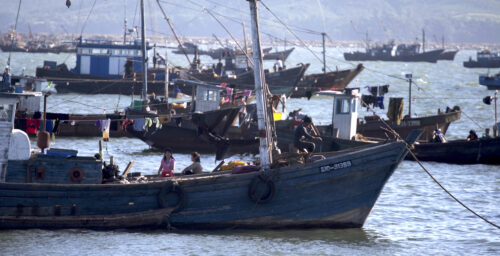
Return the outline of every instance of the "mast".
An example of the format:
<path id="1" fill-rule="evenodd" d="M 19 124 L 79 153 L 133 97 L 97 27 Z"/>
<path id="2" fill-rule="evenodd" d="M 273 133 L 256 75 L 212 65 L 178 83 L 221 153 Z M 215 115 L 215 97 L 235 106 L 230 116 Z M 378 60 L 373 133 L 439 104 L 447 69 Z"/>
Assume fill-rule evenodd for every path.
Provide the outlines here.
<path id="1" fill-rule="evenodd" d="M 9 51 L 9 53 L 7 62 L 7 66 L 9 66 L 10 68 L 11 53 L 13 49 L 14 41 L 15 38 L 17 33 L 17 27 L 18 21 L 20 10 L 22 0 L 19 1 L 18 9 L 16 17 L 16 20 L 14 28 L 14 33 L 11 39 L 11 51 Z"/>
<path id="2" fill-rule="evenodd" d="M 123 43 L 126 44 L 127 28 L 127 20 L 125 17 L 124 22 L 124 32 L 123 39 Z"/>
<path id="3" fill-rule="evenodd" d="M 422 51 L 425 52 L 425 31 L 426 30 L 422 29 Z"/>
<path id="4" fill-rule="evenodd" d="M 145 28 L 144 7 L 144 0 L 141 0 L 141 41 L 142 61 L 142 68 L 143 76 L 142 74 L 143 86 L 143 91 L 142 96 L 144 100 L 147 99 L 147 73 L 148 73 L 147 68 L 146 51 L 145 32 Z"/>
<path id="5" fill-rule="evenodd" d="M 325 43 L 325 39 L 326 33 L 324 32 L 321 33 L 322 37 L 322 41 L 323 51 L 322 50 L 323 58 L 323 71 L 325 75 L 326 73 L 326 56 Z"/>
<path id="6" fill-rule="evenodd" d="M 408 79 L 409 83 L 409 100 L 408 111 L 408 115 L 411 119 L 411 107 L 412 101 L 411 97 L 412 87 L 412 74 L 406 74 L 406 78 Z"/>
<path id="7" fill-rule="evenodd" d="M 270 124 L 269 123 L 267 108 L 267 88 L 265 82 L 265 77 L 263 73 L 263 63 L 259 32 L 258 19 L 257 0 L 248 0 L 251 14 L 251 19 L 253 51 L 254 67 L 255 87 L 257 106 L 257 112 L 258 126 L 260 141 L 259 151 L 261 164 L 261 168 L 269 168 L 272 162 L 271 147 L 270 149 L 272 136 L 270 131 L 268 128 Z"/>
<path id="8" fill-rule="evenodd" d="M 243 21 L 243 17 L 242 19 L 243 34 L 244 38 L 244 47 L 245 51 L 244 54 L 248 56 L 248 48 L 246 32 L 245 25 Z M 249 67 L 249 63 L 248 58 L 246 58 L 246 63 L 248 69 Z"/>
<path id="9" fill-rule="evenodd" d="M 166 50 L 165 53 L 165 99 L 166 109 L 170 110 L 169 109 L 168 101 L 169 91 L 169 73 L 168 54 L 168 50 Z M 170 115 L 170 112 L 169 113 Z"/>

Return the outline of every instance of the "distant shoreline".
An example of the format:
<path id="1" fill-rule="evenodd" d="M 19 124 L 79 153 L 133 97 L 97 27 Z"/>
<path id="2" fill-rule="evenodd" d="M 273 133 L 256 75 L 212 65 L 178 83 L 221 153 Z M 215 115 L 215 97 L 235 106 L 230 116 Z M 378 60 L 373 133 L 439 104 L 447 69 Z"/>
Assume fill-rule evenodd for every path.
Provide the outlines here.
<path id="1" fill-rule="evenodd" d="M 20 32 L 17 34 L 21 36 L 21 41 L 40 40 L 44 40 L 59 43 L 64 42 L 68 43 L 80 36 L 76 34 L 62 34 L 40 33 L 35 33 L 31 34 Z M 466 43 L 449 42 L 445 44 L 445 49 L 460 49 L 477 50 L 488 49 L 494 51 L 500 51 L 500 43 Z M 336 40 L 332 41 L 328 40 L 326 43 L 326 47 L 353 48 L 365 48 L 365 42 L 360 40 Z M 220 46 L 218 42 L 212 37 L 187 36 L 182 38 L 183 42 L 189 42 L 202 45 L 216 45 Z M 176 46 L 177 42 L 173 36 L 164 36 L 152 35 L 147 37 L 150 43 L 155 43 L 164 46 L 166 41 L 168 46 Z M 122 41 L 123 39 L 122 35 L 112 34 L 83 34 L 84 39 L 96 39 L 116 41 Z M 285 48 L 285 40 L 277 42 L 264 38 L 261 40 L 265 46 L 276 46 L 280 48 Z M 298 40 L 286 40 L 286 48 L 295 47 L 304 47 Z M 322 42 L 319 40 L 303 40 L 308 46 L 321 47 Z M 442 48 L 441 42 L 426 42 L 426 48 L 429 49 Z M 232 47 L 236 46 L 231 38 L 220 37 L 219 39 L 223 42 L 228 44 Z M 380 45 L 389 41 L 370 42 L 371 45 Z M 396 42 L 399 43 L 418 43 L 415 41 L 411 42 Z M 243 38 L 237 38 L 241 44 L 243 42 Z"/>

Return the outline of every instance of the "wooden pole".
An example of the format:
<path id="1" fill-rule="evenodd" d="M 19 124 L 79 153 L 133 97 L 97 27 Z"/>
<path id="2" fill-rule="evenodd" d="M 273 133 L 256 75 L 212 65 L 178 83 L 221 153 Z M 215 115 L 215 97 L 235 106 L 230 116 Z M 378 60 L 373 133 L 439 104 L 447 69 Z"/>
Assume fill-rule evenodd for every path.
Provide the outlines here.
<path id="1" fill-rule="evenodd" d="M 263 70 L 263 63 L 259 32 L 258 19 L 257 0 L 248 0 L 249 2 L 251 17 L 253 51 L 254 67 L 255 87 L 257 106 L 257 117 L 260 142 L 259 150 L 261 165 L 262 168 L 269 168 L 272 161 L 272 156 L 270 147 L 271 133 L 269 128 L 270 124 L 269 123 L 267 107 L 267 92 L 265 82 L 265 78 Z"/>
<path id="2" fill-rule="evenodd" d="M 11 57 L 11 53 L 13 50 L 14 45 L 14 41 L 17 36 L 17 27 L 20 10 L 22 0 L 20 0 L 19 3 L 16 17 L 16 21 L 14 27 L 14 31 L 11 40 L 11 51 L 9 51 L 8 59 L 7 62 L 7 66 L 11 67 L 10 66 Z"/>
<path id="3" fill-rule="evenodd" d="M 325 38 L 326 34 L 324 31 L 322 34 L 322 40 L 323 52 L 322 50 L 323 58 L 323 71 L 325 75 L 326 73 L 326 55 L 325 42 Z"/>
<path id="4" fill-rule="evenodd" d="M 146 46 L 145 37 L 145 27 L 144 6 L 144 0 L 141 0 L 141 41 L 142 61 L 142 69 L 143 75 L 142 79 L 143 85 L 143 92 L 142 94 L 143 100 L 147 100 L 147 91 L 148 87 L 147 84 L 147 76 L 148 72 L 147 67 Z"/>
<path id="5" fill-rule="evenodd" d="M 165 53 L 165 102 L 167 110 L 169 110 L 168 98 L 169 96 L 169 79 L 168 54 L 168 50 L 166 50 Z"/>
<path id="6" fill-rule="evenodd" d="M 126 178 L 126 177 L 128 173 L 132 167 L 135 161 L 136 160 L 133 160 L 129 162 L 122 175 L 120 175 L 124 178 Z"/>

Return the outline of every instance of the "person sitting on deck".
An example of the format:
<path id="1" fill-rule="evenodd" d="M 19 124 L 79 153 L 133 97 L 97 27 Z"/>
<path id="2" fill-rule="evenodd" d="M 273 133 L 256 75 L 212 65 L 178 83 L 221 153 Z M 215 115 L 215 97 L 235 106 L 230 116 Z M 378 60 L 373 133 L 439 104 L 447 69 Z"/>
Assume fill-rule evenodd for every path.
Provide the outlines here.
<path id="1" fill-rule="evenodd" d="M 315 144 L 311 142 L 308 142 L 303 139 L 303 137 L 308 140 L 311 140 L 322 141 L 321 137 L 315 136 L 310 135 L 306 128 L 312 124 L 312 120 L 309 116 L 305 116 L 302 123 L 298 125 L 296 129 L 295 128 L 294 141 L 294 146 L 301 152 L 307 152 L 305 159 L 307 161 L 311 155 L 315 148 Z"/>
<path id="2" fill-rule="evenodd" d="M 467 137 L 466 141 L 474 141 L 478 140 L 478 136 L 474 130 L 470 130 L 469 133 L 468 137 Z"/>
<path id="3" fill-rule="evenodd" d="M 170 149 L 166 149 L 164 155 L 162 159 L 161 164 L 158 170 L 158 175 L 162 177 L 174 177 L 174 175 L 173 171 L 175 167 L 175 160 L 172 155 L 172 150 Z"/>
<path id="4" fill-rule="evenodd" d="M 191 155 L 191 160 L 193 163 L 187 167 L 182 171 L 182 174 L 186 175 L 197 174 L 201 174 L 203 169 L 200 163 L 200 154 L 197 152 L 192 152 Z"/>

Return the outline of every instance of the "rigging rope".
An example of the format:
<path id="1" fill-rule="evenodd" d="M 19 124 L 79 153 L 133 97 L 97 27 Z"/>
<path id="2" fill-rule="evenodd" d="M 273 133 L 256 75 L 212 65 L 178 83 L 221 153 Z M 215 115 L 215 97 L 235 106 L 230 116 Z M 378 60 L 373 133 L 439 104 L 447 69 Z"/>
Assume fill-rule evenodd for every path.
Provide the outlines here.
<path id="1" fill-rule="evenodd" d="M 94 1 L 88 15 L 87 16 L 84 23 L 83 23 L 81 31 L 80 36 L 81 37 L 85 28 L 87 24 L 87 22 L 90 16 L 91 15 L 94 8 L 97 0 L 94 0 Z"/>
<path id="2" fill-rule="evenodd" d="M 11 40 L 11 51 L 9 51 L 8 59 L 7 62 L 7 66 L 10 66 L 11 56 L 11 54 L 13 50 L 14 41 L 17 36 L 17 28 L 18 20 L 20 12 L 21 4 L 22 1 L 20 0 L 19 3 L 17 12 L 16 19 L 14 27 L 14 31 Z"/>
<path id="3" fill-rule="evenodd" d="M 211 11 L 205 8 L 204 10 L 214 18 L 224 29 L 231 37 L 236 44 L 240 51 L 242 51 L 246 57 L 248 62 L 250 63 L 253 68 L 254 65 L 253 60 L 250 58 L 246 50 L 243 50 L 243 49 L 239 43 L 234 37 L 224 24 L 219 21 L 215 15 L 213 15 Z"/>
<path id="4" fill-rule="evenodd" d="M 288 27 L 282 20 L 269 9 L 265 3 L 261 0 L 261 4 L 268 10 L 268 12 L 272 14 L 285 28 L 295 37 L 304 45 L 304 47 L 312 53 L 314 57 L 318 59 L 321 63 L 323 62 L 321 58 L 314 53 L 305 43 L 301 38 L 297 36 L 295 32 Z M 332 70 L 328 67 L 327 67 L 331 73 Z"/>

